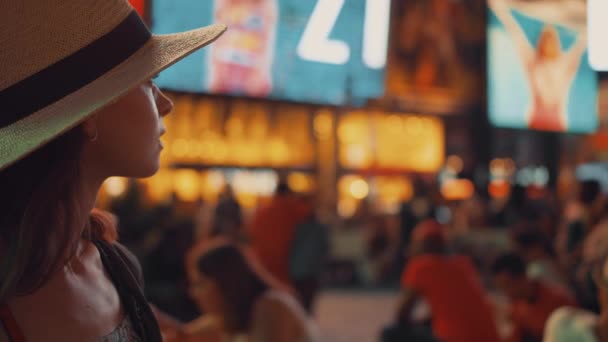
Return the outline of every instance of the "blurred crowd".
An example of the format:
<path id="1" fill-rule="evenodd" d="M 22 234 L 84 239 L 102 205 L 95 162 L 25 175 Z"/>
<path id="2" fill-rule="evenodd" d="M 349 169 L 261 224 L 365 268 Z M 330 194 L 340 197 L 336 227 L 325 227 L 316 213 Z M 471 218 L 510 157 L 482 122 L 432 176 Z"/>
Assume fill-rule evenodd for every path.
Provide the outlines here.
<path id="1" fill-rule="evenodd" d="M 135 186 L 111 207 L 120 223 L 122 240 L 138 255 L 144 268 L 148 299 L 169 316 L 161 321 L 166 338 L 181 341 L 321 341 L 321 335 L 314 322 L 315 299 L 323 287 L 339 287 L 399 289 L 401 295 L 393 323 L 377 333 L 380 341 L 608 341 L 608 269 L 604 266 L 608 249 L 608 202 L 598 181 L 580 182 L 573 196 L 559 201 L 549 191 L 515 186 L 506 200 L 496 202 L 479 195 L 463 201 L 444 201 L 431 184 L 417 183 L 414 198 L 403 204 L 397 215 L 376 214 L 369 203 L 362 201 L 358 211 L 349 219 L 328 222 L 318 218 L 314 196 L 293 193 L 286 184 L 280 183 L 273 197 L 249 215 L 245 214 L 228 186 L 213 206 L 207 203 L 183 204 L 175 197 L 170 204 L 153 209 L 144 210 Z"/>

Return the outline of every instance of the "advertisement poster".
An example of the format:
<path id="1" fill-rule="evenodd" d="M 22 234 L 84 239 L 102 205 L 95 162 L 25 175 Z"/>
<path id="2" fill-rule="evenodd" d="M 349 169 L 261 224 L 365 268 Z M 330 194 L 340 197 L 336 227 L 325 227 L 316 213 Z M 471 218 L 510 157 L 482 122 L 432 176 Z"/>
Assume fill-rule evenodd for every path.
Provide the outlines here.
<path id="1" fill-rule="evenodd" d="M 215 44 L 186 58 L 167 71 L 160 74 L 157 84 L 169 90 L 247 96 L 326 104 L 362 103 L 367 99 L 382 96 L 384 92 L 384 77 L 390 20 L 390 0 L 324 0 L 312 1 L 290 0 L 210 0 L 206 1 L 186 0 L 155 0 L 152 5 L 152 30 L 158 34 L 187 30 L 213 23 L 224 23 L 230 28 Z"/>
<path id="2" fill-rule="evenodd" d="M 417 104 L 415 109 L 422 111 L 453 113 L 466 106 L 478 102 L 483 85 L 483 76 L 484 71 L 483 60 L 486 27 L 485 20 L 486 4 L 485 0 L 454 1 L 450 0 L 408 0 L 395 2 L 389 61 L 387 72 L 387 97 L 394 99 L 404 99 L 409 105 Z"/>
<path id="3" fill-rule="evenodd" d="M 598 90 L 597 74 L 589 67 L 587 55 L 586 4 L 583 0 L 558 1 L 489 0 L 488 33 L 488 108 L 491 124 L 500 127 L 565 132 L 583 133 L 596 131 L 598 124 L 597 100 Z"/>

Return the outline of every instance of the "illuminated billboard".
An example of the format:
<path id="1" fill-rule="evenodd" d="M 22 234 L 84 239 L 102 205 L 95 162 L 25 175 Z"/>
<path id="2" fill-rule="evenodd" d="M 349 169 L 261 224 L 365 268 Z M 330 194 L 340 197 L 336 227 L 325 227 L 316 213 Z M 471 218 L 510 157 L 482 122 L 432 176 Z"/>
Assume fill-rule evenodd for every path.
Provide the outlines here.
<path id="1" fill-rule="evenodd" d="M 588 16 L 589 56 L 589 63 L 595 70 L 602 71 L 608 71 L 608 46 L 606 43 L 606 32 L 608 32 L 608 2 L 604 0 L 588 0 Z"/>
<path id="2" fill-rule="evenodd" d="M 499 127 L 518 128 L 549 131 L 585 133 L 595 131 L 598 125 L 597 102 L 598 86 L 597 75 L 589 66 L 587 55 L 586 20 L 586 1 L 573 1 L 557 3 L 553 1 L 489 0 L 488 37 L 488 110 L 492 124 Z"/>
<path id="3" fill-rule="evenodd" d="M 208 49 L 204 49 L 188 57 L 160 75 L 157 82 L 163 88 L 179 91 L 228 94 L 337 105 L 355 102 L 383 95 L 390 12 L 390 0 L 323 0 L 313 1 L 291 0 L 217 0 L 195 1 L 154 0 L 151 8 L 152 30 L 158 34 L 187 30 L 212 23 L 225 23 L 229 28 L 225 35 Z"/>

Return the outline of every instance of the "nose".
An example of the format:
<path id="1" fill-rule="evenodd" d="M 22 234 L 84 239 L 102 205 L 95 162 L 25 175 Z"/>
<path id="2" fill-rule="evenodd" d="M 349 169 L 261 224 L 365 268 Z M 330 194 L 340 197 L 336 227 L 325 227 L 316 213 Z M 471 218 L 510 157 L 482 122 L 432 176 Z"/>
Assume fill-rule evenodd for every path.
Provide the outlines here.
<path id="1" fill-rule="evenodd" d="M 174 104 L 159 88 L 156 89 L 158 94 L 157 96 L 156 103 L 158 110 L 160 116 L 163 117 L 167 115 L 173 110 L 174 106 Z"/>

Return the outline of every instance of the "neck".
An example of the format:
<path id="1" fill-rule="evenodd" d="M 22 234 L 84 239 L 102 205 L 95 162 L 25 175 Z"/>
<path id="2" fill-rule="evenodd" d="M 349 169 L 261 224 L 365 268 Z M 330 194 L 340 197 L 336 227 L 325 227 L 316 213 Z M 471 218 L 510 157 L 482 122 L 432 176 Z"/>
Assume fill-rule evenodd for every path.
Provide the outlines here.
<path id="1" fill-rule="evenodd" d="M 83 167 L 82 171 L 82 175 L 78 196 L 78 200 L 79 206 L 74 210 L 78 210 L 78 215 L 79 221 L 75 223 L 81 228 L 81 235 L 87 228 L 91 211 L 95 207 L 98 191 L 104 179 L 100 177 L 93 177 L 91 173 Z M 90 243 L 81 238 L 75 254 L 65 266 L 64 269 L 63 275 L 77 275 L 83 272 L 85 268 L 83 261 L 90 252 Z"/>
<path id="2" fill-rule="evenodd" d="M 82 233 L 88 227 L 90 214 L 95 205 L 98 192 L 105 178 L 97 176 L 95 172 L 91 172 L 91 170 L 84 167 L 81 170 L 81 176 L 78 197 L 78 207 L 74 209 L 79 211 L 78 212 L 79 221 L 75 223 L 80 227 Z M 80 255 L 85 247 L 79 246 L 77 255 Z"/>
<path id="3" fill-rule="evenodd" d="M 95 206 L 97 197 L 99 190 L 104 182 L 109 177 L 101 172 L 102 168 L 98 167 L 91 163 L 84 162 L 81 171 L 82 178 L 81 179 L 81 184 L 80 203 L 81 217 L 85 217 L 88 219 L 90 212 Z"/>

